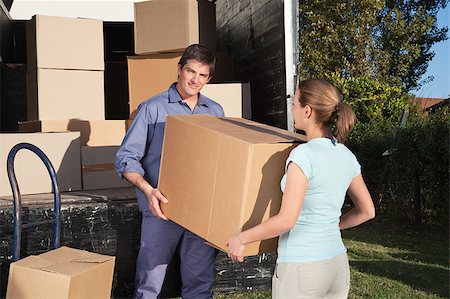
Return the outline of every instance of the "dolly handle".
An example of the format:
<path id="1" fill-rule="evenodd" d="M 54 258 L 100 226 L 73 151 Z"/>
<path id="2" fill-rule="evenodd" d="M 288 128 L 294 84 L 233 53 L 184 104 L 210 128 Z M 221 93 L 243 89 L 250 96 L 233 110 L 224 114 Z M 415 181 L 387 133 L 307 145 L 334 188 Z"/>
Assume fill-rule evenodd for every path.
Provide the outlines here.
<path id="1" fill-rule="evenodd" d="M 44 223 L 53 222 L 53 231 L 52 242 L 54 250 L 60 246 L 60 220 L 61 206 L 60 193 L 57 182 L 56 174 L 52 164 L 46 155 L 37 147 L 29 143 L 19 143 L 10 150 L 7 160 L 7 168 L 8 176 L 11 187 L 14 200 L 14 224 L 13 247 L 13 252 L 12 261 L 16 261 L 20 258 L 21 234 L 23 228 L 28 228 L 37 226 Z M 45 165 L 49 173 L 52 182 L 52 186 L 54 197 L 54 206 L 55 220 L 43 221 L 33 223 L 23 224 L 22 215 L 22 211 L 21 196 L 14 170 L 14 159 L 17 153 L 20 149 L 28 149 L 37 155 Z"/>

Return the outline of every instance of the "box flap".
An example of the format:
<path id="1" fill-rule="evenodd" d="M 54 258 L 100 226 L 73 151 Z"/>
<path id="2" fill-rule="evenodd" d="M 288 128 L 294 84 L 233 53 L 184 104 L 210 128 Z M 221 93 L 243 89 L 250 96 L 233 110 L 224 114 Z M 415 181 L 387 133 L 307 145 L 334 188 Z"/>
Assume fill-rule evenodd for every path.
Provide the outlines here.
<path id="1" fill-rule="evenodd" d="M 40 270 L 57 274 L 71 276 L 77 275 L 84 272 L 89 270 L 96 266 L 108 261 L 112 259 L 110 256 L 108 259 L 101 261 L 99 259 L 95 262 L 79 261 L 74 261 L 56 264 L 45 267 L 40 268 Z"/>
<path id="2" fill-rule="evenodd" d="M 32 255 L 25 258 L 19 260 L 14 263 L 18 266 L 21 266 L 29 268 L 38 269 L 49 266 L 54 264 L 54 262 L 41 258 L 42 257 Z"/>
<path id="3" fill-rule="evenodd" d="M 67 247 L 60 247 L 60 248 L 44 253 L 38 256 L 31 256 L 21 260 L 21 265 L 26 267 L 48 272 L 71 276 L 81 273 L 95 266 L 95 264 L 101 264 L 115 258 L 113 257 L 94 253 L 82 250 L 75 249 Z"/>
<path id="4" fill-rule="evenodd" d="M 178 118 L 176 119 L 194 124 L 198 124 L 205 128 L 218 132 L 222 134 L 242 140 L 251 143 L 266 143 L 270 144 L 275 143 L 285 143 L 300 142 L 298 143 L 306 142 L 306 136 L 270 126 L 245 119 L 228 117 L 218 117 L 206 115 L 171 115 L 167 117 Z M 243 131 L 242 128 L 248 129 Z"/>
<path id="5" fill-rule="evenodd" d="M 85 251 L 64 246 L 61 247 L 56 249 L 39 255 L 40 258 L 47 260 L 54 263 L 54 264 L 59 263 L 69 262 L 81 256 Z"/>
<path id="6" fill-rule="evenodd" d="M 73 260 L 73 262 L 96 263 L 102 263 L 110 260 L 114 258 L 115 257 L 89 252 L 85 252 L 84 254 L 80 256 Z"/>

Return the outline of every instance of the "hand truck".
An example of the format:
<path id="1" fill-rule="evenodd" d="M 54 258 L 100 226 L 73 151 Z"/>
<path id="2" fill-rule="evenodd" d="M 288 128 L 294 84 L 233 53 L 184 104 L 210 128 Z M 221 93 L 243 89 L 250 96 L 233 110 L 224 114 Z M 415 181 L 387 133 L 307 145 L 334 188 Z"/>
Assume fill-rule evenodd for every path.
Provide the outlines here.
<path id="1" fill-rule="evenodd" d="M 19 143 L 10 150 L 7 160 L 7 170 L 14 200 L 14 222 L 13 245 L 13 251 L 12 262 L 16 261 L 20 259 L 21 249 L 21 236 L 22 230 L 36 227 L 44 224 L 53 223 L 53 231 L 51 244 L 53 249 L 60 248 L 60 223 L 61 203 L 60 194 L 57 182 L 55 170 L 47 156 L 37 147 L 29 143 Z M 22 213 L 22 209 L 21 196 L 14 170 L 14 159 L 17 152 L 22 149 L 26 149 L 31 151 L 39 157 L 45 165 L 49 173 L 52 184 L 54 199 L 54 219 L 23 224 Z"/>

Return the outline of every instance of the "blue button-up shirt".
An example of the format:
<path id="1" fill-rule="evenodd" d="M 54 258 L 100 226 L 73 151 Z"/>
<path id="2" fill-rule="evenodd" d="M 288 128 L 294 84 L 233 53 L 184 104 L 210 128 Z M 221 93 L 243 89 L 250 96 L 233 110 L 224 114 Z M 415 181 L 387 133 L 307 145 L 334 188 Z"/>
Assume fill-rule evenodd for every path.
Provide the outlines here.
<path id="1" fill-rule="evenodd" d="M 207 97 L 200 94 L 196 105 L 193 112 L 189 107 L 181 98 L 175 87 L 176 83 L 173 83 L 168 90 L 140 104 L 136 116 L 125 137 L 116 155 L 115 166 L 119 176 L 123 177 L 123 173 L 128 172 L 135 172 L 141 174 L 153 187 L 157 188 L 165 124 L 167 115 L 178 114 L 207 114 L 217 116 L 224 116 L 223 108 L 217 103 Z M 140 210 L 145 211 L 149 211 L 147 199 L 144 193 L 136 188 L 136 193 Z"/>

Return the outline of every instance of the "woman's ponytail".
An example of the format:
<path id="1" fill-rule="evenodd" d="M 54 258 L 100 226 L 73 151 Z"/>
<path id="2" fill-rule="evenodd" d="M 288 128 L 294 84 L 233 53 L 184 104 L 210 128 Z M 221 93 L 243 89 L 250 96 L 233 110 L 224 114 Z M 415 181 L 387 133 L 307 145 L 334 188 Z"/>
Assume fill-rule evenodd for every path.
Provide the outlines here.
<path id="1" fill-rule="evenodd" d="M 340 143 L 344 143 L 345 139 L 349 135 L 353 128 L 356 120 L 355 114 L 352 108 L 342 100 L 338 102 L 335 113 L 337 113 L 335 126 L 335 130 L 334 134 L 336 138 Z"/>
<path id="2" fill-rule="evenodd" d="M 337 88 L 327 80 L 321 79 L 308 79 L 300 82 L 298 87 L 300 95 L 299 101 L 302 107 L 309 105 L 315 111 L 315 120 L 319 123 L 322 128 L 329 130 L 333 127 L 335 127 L 334 134 L 335 138 L 341 143 L 343 143 L 352 130 L 356 120 L 355 114 L 352 108 L 347 104 L 342 101 L 342 96 Z"/>

